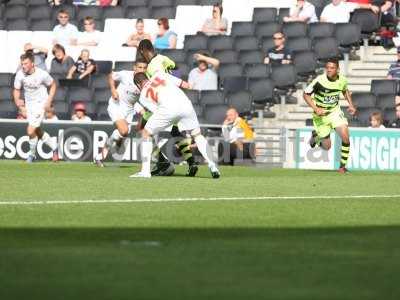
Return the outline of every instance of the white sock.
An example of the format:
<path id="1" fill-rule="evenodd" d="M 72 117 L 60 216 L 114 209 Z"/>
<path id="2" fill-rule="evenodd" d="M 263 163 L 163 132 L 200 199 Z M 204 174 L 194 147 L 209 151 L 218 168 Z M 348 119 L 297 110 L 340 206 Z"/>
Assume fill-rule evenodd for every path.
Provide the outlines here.
<path id="1" fill-rule="evenodd" d="M 36 156 L 36 149 L 38 141 L 38 138 L 36 137 L 34 138 L 30 138 L 29 141 L 29 155 L 32 156 Z"/>
<path id="2" fill-rule="evenodd" d="M 44 132 L 42 138 L 41 138 L 44 143 L 49 146 L 52 150 L 52 151 L 56 151 L 57 149 L 57 144 L 56 140 L 51 137 L 50 136 L 47 132 Z"/>
<path id="3" fill-rule="evenodd" d="M 112 134 L 111 137 L 115 142 L 117 142 L 124 138 L 119 132 L 117 129 L 115 129 Z"/>
<path id="4" fill-rule="evenodd" d="M 197 135 L 194 139 L 198 148 L 199 151 L 208 164 L 209 167 L 214 166 L 216 166 L 215 165 L 214 161 L 210 158 L 209 153 L 211 153 L 211 149 L 210 149 L 207 141 L 203 135 Z"/>
<path id="5" fill-rule="evenodd" d="M 147 174 L 149 174 L 151 171 L 151 158 L 153 147 L 153 143 L 151 138 L 147 138 L 149 139 L 144 139 L 142 142 L 141 157 L 142 155 L 142 168 L 141 172 Z"/>

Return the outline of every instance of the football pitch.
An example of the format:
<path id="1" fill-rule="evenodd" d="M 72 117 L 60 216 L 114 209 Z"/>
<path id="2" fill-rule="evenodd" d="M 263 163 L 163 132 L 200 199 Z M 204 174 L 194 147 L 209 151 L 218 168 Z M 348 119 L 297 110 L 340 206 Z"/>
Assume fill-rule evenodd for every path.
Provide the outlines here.
<path id="1" fill-rule="evenodd" d="M 356 172 L 344 175 L 334 172 L 235 167 L 221 167 L 222 177 L 218 180 L 211 179 L 207 168 L 202 166 L 197 178 L 185 178 L 185 167 L 178 167 L 175 176 L 166 178 L 132 179 L 127 177 L 139 169 L 138 165 L 115 165 L 101 169 L 87 163 L 53 163 L 42 162 L 29 165 L 19 161 L 0 161 L 0 300 L 38 299 L 42 300 L 53 299 L 183 299 L 188 300 L 221 299 L 400 299 L 400 178 L 398 173 Z"/>

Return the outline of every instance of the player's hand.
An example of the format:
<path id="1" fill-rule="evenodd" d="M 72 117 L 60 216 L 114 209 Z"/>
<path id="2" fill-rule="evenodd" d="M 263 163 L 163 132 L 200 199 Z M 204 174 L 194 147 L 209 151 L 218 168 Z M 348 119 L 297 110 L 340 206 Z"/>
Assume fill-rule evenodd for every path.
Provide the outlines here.
<path id="1" fill-rule="evenodd" d="M 117 91 L 112 91 L 111 94 L 113 99 L 115 100 L 119 100 L 119 95 Z"/>
<path id="2" fill-rule="evenodd" d="M 19 109 L 19 113 L 26 118 L 27 112 L 27 111 L 25 106 L 20 106 Z"/>
<path id="3" fill-rule="evenodd" d="M 326 110 L 322 108 L 318 107 L 315 107 L 317 108 L 313 111 L 319 116 L 325 116 L 326 114 Z"/>
<path id="4" fill-rule="evenodd" d="M 354 116 L 355 115 L 357 110 L 356 109 L 353 105 L 349 105 L 348 109 L 347 107 L 347 111 L 348 111 L 350 115 Z"/>

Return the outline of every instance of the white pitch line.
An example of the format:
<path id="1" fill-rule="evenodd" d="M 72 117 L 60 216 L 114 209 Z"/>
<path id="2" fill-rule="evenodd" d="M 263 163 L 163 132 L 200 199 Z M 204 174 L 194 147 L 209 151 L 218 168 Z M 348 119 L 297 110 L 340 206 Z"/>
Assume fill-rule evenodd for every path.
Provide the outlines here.
<path id="1" fill-rule="evenodd" d="M 0 201 L 0 205 L 15 205 L 19 206 L 24 205 L 52 205 L 75 204 L 103 204 L 122 203 L 120 204 L 129 203 L 159 203 L 182 202 L 196 202 L 219 201 L 237 201 L 272 200 L 301 200 L 324 199 L 358 199 L 381 198 L 400 198 L 400 195 L 347 195 L 337 196 L 322 195 L 320 196 L 272 196 L 250 197 L 213 197 L 207 198 L 203 197 L 191 198 L 158 198 L 120 199 L 88 200 L 62 200 L 40 201 Z"/>

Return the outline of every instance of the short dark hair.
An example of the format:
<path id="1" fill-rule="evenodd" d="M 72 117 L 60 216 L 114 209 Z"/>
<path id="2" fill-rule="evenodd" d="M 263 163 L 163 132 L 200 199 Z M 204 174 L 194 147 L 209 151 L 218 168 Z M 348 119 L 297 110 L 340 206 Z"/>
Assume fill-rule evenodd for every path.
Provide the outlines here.
<path id="1" fill-rule="evenodd" d="M 28 59 L 32 62 L 34 62 L 34 57 L 33 52 L 29 51 L 27 52 L 26 52 L 20 56 L 20 60 L 22 61 Z"/>
<path id="2" fill-rule="evenodd" d="M 135 62 L 135 65 L 140 63 L 144 63 L 147 64 L 147 62 L 144 58 L 140 57 L 138 57 Z"/>
<path id="3" fill-rule="evenodd" d="M 69 16 L 70 16 L 69 12 L 67 10 L 63 9 L 62 9 L 58 11 L 57 15 L 61 14 L 65 14 Z"/>
<path id="4" fill-rule="evenodd" d="M 165 17 L 158 19 L 158 23 L 157 21 L 158 24 L 163 26 L 165 30 L 169 30 L 170 26 L 169 28 L 169 20 L 166 18 Z"/>
<path id="5" fill-rule="evenodd" d="M 140 23 L 144 23 L 144 22 L 143 18 L 138 18 L 136 22 L 136 24 Z"/>
<path id="6" fill-rule="evenodd" d="M 61 44 L 56 44 L 53 46 L 52 53 L 54 55 L 56 54 L 54 53 L 58 50 L 62 51 L 64 55 L 66 54 L 65 49 Z"/>
<path id="7" fill-rule="evenodd" d="M 331 58 L 327 60 L 326 64 L 331 63 L 335 64 L 337 68 L 338 66 L 339 68 L 339 61 L 338 60 L 334 58 Z"/>
<path id="8" fill-rule="evenodd" d="M 222 4 L 215 4 L 214 3 L 213 8 L 217 8 L 215 7 L 219 8 L 220 12 L 220 16 L 222 16 L 223 12 L 223 8 Z"/>
<path id="9" fill-rule="evenodd" d="M 144 81 L 148 80 L 148 78 L 145 73 L 141 72 L 134 74 L 134 83 L 136 86 L 140 86 Z"/>

